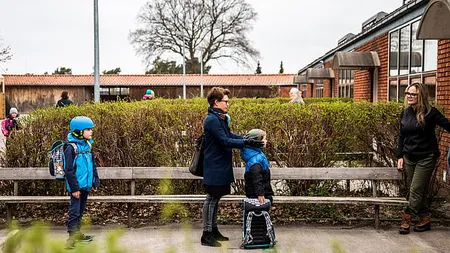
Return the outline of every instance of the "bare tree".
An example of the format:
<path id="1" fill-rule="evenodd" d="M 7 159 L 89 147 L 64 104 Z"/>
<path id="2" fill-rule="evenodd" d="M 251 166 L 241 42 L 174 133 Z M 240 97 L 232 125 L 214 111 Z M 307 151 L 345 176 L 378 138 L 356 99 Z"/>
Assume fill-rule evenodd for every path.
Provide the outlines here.
<path id="1" fill-rule="evenodd" d="M 5 47 L 0 43 L 0 62 L 5 62 L 11 59 L 12 58 L 12 54 L 11 53 L 10 48 L 9 46 Z"/>
<path id="2" fill-rule="evenodd" d="M 137 18 L 143 27 L 131 32 L 128 37 L 139 55 L 142 55 L 147 63 L 151 63 L 153 59 L 166 53 L 172 53 L 183 55 L 183 44 L 185 44 L 187 62 L 193 61 L 196 57 L 201 58 L 204 67 L 211 60 L 218 60 L 222 58 L 227 58 L 248 67 L 250 60 L 256 59 L 259 55 L 259 51 L 254 48 L 247 37 L 247 33 L 252 29 L 252 24 L 257 15 L 250 4 L 243 0 L 152 0 L 143 7 Z M 194 64 L 187 64 L 191 68 L 195 67 Z M 189 70 L 192 74 L 197 71 Z"/>

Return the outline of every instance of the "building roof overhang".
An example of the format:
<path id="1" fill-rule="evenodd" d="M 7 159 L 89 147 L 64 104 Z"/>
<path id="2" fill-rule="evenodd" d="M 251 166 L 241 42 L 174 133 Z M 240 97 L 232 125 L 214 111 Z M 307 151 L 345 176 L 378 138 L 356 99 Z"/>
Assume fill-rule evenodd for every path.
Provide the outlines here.
<path id="1" fill-rule="evenodd" d="M 313 82 L 313 81 L 309 79 L 304 75 L 296 75 L 298 76 L 294 76 L 294 83 L 297 84 L 312 84 Z"/>
<path id="2" fill-rule="evenodd" d="M 337 70 L 340 69 L 345 69 L 356 70 L 365 69 L 376 68 L 381 66 L 379 58 L 377 52 L 373 51 L 367 52 L 346 52 L 342 51 L 336 53 L 333 59 L 333 69 Z"/>
<path id="3" fill-rule="evenodd" d="M 428 4 L 422 17 L 418 30 L 417 35 L 417 39 L 450 39 L 450 0 L 431 0 Z"/>
<path id="4" fill-rule="evenodd" d="M 309 68 L 307 69 L 306 78 L 311 80 L 320 79 L 333 79 L 335 78 L 334 71 L 330 68 Z"/>

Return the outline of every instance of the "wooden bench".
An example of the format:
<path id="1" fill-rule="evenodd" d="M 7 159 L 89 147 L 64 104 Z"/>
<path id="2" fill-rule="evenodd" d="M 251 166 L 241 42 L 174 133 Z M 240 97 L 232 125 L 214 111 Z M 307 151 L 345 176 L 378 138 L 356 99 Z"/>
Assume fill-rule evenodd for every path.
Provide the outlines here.
<path id="1" fill-rule="evenodd" d="M 373 192 L 372 197 L 333 197 L 295 196 L 274 196 L 274 203 L 290 203 L 294 204 L 301 203 L 332 204 L 368 204 L 374 206 L 374 214 L 375 228 L 379 228 L 379 218 L 380 206 L 395 205 L 406 205 L 407 201 L 403 198 L 393 197 L 378 197 L 378 186 L 380 181 L 387 180 L 402 180 L 402 176 L 396 168 L 380 167 L 345 168 L 341 167 L 328 168 L 271 168 L 271 180 L 371 180 Z M 206 195 L 136 195 L 135 186 L 136 180 L 149 179 L 169 179 L 173 180 L 186 179 L 202 179 L 190 174 L 187 168 L 180 167 L 101 167 L 98 170 L 100 179 L 123 180 L 131 180 L 130 189 L 130 195 L 110 196 L 89 196 L 89 202 L 127 203 L 128 207 L 128 224 L 131 224 L 133 203 L 202 203 Z M 18 196 L 18 188 L 21 180 L 55 180 L 48 174 L 48 168 L 0 168 L 0 180 L 14 180 L 14 196 L 0 196 L 0 203 L 6 204 L 7 210 L 7 221 L 11 221 L 13 205 L 23 203 L 63 203 L 69 201 L 69 196 Z M 227 195 L 220 200 L 226 202 L 241 203 L 244 196 L 238 195 Z M 235 179 L 243 179 L 244 168 L 234 168 Z"/>

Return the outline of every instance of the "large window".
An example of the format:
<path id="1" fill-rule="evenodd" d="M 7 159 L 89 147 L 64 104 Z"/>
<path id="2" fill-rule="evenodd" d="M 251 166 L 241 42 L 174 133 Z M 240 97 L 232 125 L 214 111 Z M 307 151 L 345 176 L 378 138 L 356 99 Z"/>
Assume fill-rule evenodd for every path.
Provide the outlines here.
<path id="1" fill-rule="evenodd" d="M 422 72 L 423 46 L 423 40 L 418 40 L 416 39 L 419 23 L 420 22 L 416 22 L 412 24 L 411 49 L 411 65 L 410 72 L 411 74 L 418 73 Z"/>
<path id="2" fill-rule="evenodd" d="M 425 53 L 424 67 L 424 71 L 436 70 L 437 68 L 437 54 L 438 48 L 437 41 L 435 40 L 426 40 L 425 43 L 425 50 L 424 55 Z"/>
<path id="3" fill-rule="evenodd" d="M 339 97 L 346 97 L 353 98 L 354 88 L 354 70 L 339 70 L 338 75 L 338 91 Z"/>
<path id="4" fill-rule="evenodd" d="M 399 42 L 399 31 L 395 31 L 390 34 L 390 54 L 389 58 L 390 58 L 389 64 L 390 68 L 390 75 L 393 76 L 399 75 L 398 74 L 398 62 Z"/>
<path id="5" fill-rule="evenodd" d="M 116 96 L 123 95 L 130 95 L 130 91 L 129 88 L 121 87 L 117 87 L 111 88 L 101 87 L 100 90 L 100 95 L 118 95 Z"/>
<path id="6" fill-rule="evenodd" d="M 409 70 L 409 62 L 410 42 L 410 26 L 406 26 L 400 30 L 400 48 L 399 67 L 400 65 L 399 74 L 401 75 L 408 74 Z"/>
<path id="7" fill-rule="evenodd" d="M 430 92 L 430 98 L 434 101 L 436 94 L 436 83 L 437 55 L 437 41 L 416 40 L 419 22 L 417 20 L 391 31 L 389 37 L 389 100 L 396 101 L 403 101 L 405 89 L 407 85 L 416 82 L 420 82 L 426 84 Z"/>
<path id="8" fill-rule="evenodd" d="M 316 97 L 318 98 L 322 98 L 323 96 L 323 90 L 324 88 L 323 81 L 324 80 L 320 79 L 316 81 Z"/>

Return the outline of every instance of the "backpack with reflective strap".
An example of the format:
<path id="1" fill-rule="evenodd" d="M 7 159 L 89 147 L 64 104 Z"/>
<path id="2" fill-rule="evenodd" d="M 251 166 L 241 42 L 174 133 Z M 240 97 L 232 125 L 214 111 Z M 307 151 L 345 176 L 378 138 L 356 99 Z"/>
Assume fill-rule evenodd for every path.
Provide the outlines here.
<path id="1" fill-rule="evenodd" d="M 245 249 L 262 248 L 267 248 L 275 246 L 276 242 L 274 228 L 270 216 L 268 212 L 271 205 L 270 201 L 267 198 L 264 204 L 260 204 L 257 199 L 246 198 L 244 199 L 243 214 L 243 229 L 242 233 L 243 241 L 241 247 Z"/>
<path id="2" fill-rule="evenodd" d="M 64 170 L 65 166 L 65 162 L 64 149 L 68 146 L 66 145 L 71 145 L 73 148 L 76 156 L 78 153 L 78 148 L 76 144 L 74 143 L 67 142 L 60 140 L 53 142 L 49 154 L 49 163 L 48 161 L 49 172 L 51 176 L 55 177 L 56 180 L 65 180 L 65 172 Z"/>

